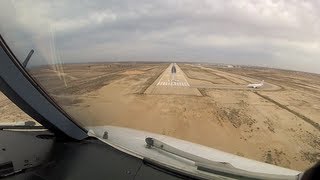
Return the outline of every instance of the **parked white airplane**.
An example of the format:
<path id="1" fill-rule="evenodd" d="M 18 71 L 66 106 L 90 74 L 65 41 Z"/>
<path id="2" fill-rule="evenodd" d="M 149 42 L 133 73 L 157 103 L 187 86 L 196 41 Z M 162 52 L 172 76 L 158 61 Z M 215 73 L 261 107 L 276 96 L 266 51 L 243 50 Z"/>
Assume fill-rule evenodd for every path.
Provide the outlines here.
<path id="1" fill-rule="evenodd" d="M 260 83 L 256 83 L 247 85 L 248 88 L 258 88 L 263 86 L 264 85 L 264 81 L 263 79 Z"/>

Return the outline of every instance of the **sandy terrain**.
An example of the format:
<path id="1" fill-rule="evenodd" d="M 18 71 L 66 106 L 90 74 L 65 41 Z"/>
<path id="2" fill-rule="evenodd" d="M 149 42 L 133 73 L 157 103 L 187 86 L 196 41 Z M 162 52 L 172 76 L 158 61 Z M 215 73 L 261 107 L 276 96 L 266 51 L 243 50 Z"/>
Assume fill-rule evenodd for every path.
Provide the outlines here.
<path id="1" fill-rule="evenodd" d="M 75 119 L 85 125 L 112 125 L 133 128 L 167 135 L 198 143 L 249 158 L 298 170 L 304 170 L 320 159 L 320 89 L 320 75 L 300 72 L 261 68 L 246 67 L 238 68 L 223 68 L 211 65 L 177 64 L 177 82 L 168 84 L 169 63 L 106 63 L 104 64 L 73 64 L 56 67 L 44 67 L 33 69 L 31 73 L 62 107 Z M 4 108 L 8 108 L 7 101 L 1 101 L 1 114 L 1 121 L 14 120 L 14 113 L 7 119 L 2 114 L 9 114 Z M 260 89 L 254 90 L 246 88 L 247 83 L 258 82 L 265 79 L 266 85 Z M 17 110 L 9 106 L 10 112 Z"/>
<path id="2" fill-rule="evenodd" d="M 2 93 L 0 91 L 0 125 L 3 124 L 8 124 L 13 123 L 21 125 L 25 122 L 28 121 L 33 120 L 33 119 L 22 111 L 13 103 Z"/>

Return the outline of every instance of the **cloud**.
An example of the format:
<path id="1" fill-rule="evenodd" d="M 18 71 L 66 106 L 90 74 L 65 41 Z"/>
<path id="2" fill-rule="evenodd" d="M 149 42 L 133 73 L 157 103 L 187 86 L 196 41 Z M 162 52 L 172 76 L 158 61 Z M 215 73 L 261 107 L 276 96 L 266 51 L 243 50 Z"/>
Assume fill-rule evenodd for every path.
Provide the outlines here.
<path id="1" fill-rule="evenodd" d="M 1 28 L 1 33 L 21 59 L 25 57 L 29 49 L 34 48 L 36 52 L 32 64 L 54 63 L 62 61 L 66 63 L 96 61 L 113 61 L 118 60 L 131 61 L 143 60 L 154 61 L 165 60 L 201 62 L 199 61 L 240 64 L 265 65 L 320 73 L 319 67 L 320 47 L 320 4 L 315 1 L 292 1 L 270 0 L 263 1 L 249 0 L 233 0 L 229 1 L 217 0 L 143 0 L 139 1 L 119 0 L 102 1 L 104 0 L 75 2 L 67 1 L 49 1 L 32 0 L 28 1 L 1 1 L 2 22 L 8 22 L 6 26 Z"/>

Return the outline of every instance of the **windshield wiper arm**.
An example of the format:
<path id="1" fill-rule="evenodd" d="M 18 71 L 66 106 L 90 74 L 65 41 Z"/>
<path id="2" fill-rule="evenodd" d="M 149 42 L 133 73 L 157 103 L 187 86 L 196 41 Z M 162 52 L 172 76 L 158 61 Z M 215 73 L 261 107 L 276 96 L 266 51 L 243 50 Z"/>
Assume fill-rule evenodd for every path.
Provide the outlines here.
<path id="1" fill-rule="evenodd" d="M 30 59 L 34 52 L 34 51 L 32 48 L 31 50 L 26 58 L 22 64 L 25 69 Z"/>
<path id="2" fill-rule="evenodd" d="M 262 173 L 252 172 L 240 169 L 233 166 L 229 163 L 225 162 L 218 162 L 209 160 L 201 157 L 181 150 L 156 139 L 155 138 L 147 137 L 145 140 L 147 144 L 146 148 L 150 148 L 153 147 L 170 153 L 187 159 L 193 161 L 198 170 L 210 173 L 212 173 L 233 178 L 242 179 L 264 179 L 287 180 L 295 180 L 299 178 L 299 175 L 295 176 L 285 175 L 277 175 Z"/>
<path id="3" fill-rule="evenodd" d="M 147 144 L 147 148 L 149 148 L 154 147 L 165 151 L 176 155 L 193 161 L 196 162 L 204 162 L 208 163 L 213 162 L 209 160 L 198 156 L 181 150 L 172 146 L 169 145 L 161 141 L 154 138 L 148 137 L 145 140 Z"/>

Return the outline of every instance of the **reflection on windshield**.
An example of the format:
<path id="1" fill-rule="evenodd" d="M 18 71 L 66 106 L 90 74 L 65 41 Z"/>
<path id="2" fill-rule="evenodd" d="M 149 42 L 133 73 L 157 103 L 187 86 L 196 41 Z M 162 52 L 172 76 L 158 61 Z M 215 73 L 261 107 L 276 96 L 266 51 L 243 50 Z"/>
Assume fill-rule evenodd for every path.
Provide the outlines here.
<path id="1" fill-rule="evenodd" d="M 36 3 L 4 1 L 3 15 L 0 20 L 7 25 L 0 28 L 2 35 L 20 62 L 24 61 L 31 49 L 35 49 L 26 69 L 39 83 L 73 119 L 87 126 L 111 125 L 131 128 L 165 135 L 189 141 L 267 163 L 299 170 L 304 170 L 320 159 L 320 105 L 320 86 L 319 63 L 320 51 L 318 22 L 319 18 L 317 5 L 305 2 L 293 4 L 284 2 L 268 2 L 244 3 L 236 1 L 156 1 L 140 2 L 125 1 L 120 3 L 88 1 L 80 3 L 41 1 Z"/>

